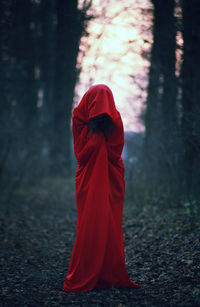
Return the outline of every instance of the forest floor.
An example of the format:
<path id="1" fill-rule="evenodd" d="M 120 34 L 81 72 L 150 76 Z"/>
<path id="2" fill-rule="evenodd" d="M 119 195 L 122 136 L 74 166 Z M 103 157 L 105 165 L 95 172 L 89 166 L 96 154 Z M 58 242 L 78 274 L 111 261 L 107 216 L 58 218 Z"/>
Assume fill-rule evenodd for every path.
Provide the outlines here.
<path id="1" fill-rule="evenodd" d="M 48 180 L 44 181 L 39 187 L 31 188 L 26 187 L 17 191 L 11 201 L 1 204 L 0 223 L 0 250 L 1 254 L 0 297 L 0 306 L 114 306 L 118 307 L 129 306 L 200 306 L 200 223 L 195 215 L 191 215 L 190 208 L 186 207 L 179 209 L 171 205 L 160 208 L 157 203 L 142 207 L 136 207 L 130 203 L 125 203 L 124 210 L 123 224 L 125 245 L 126 265 L 131 279 L 141 285 L 141 289 L 119 289 L 113 288 L 105 290 L 95 290 L 85 293 L 67 293 L 62 291 L 62 285 L 66 275 L 76 232 L 76 210 L 74 186 L 73 180 L 56 179 L 53 183 Z"/>

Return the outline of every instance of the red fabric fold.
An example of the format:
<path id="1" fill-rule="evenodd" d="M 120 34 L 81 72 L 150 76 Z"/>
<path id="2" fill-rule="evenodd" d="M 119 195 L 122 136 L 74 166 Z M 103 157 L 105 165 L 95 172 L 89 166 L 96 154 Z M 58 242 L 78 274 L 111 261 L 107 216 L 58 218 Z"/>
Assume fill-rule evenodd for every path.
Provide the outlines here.
<path id="1" fill-rule="evenodd" d="M 116 108 L 111 90 L 106 85 L 100 84 L 91 87 L 86 93 L 77 107 L 73 110 L 72 126 L 73 130 L 74 148 L 75 153 L 78 163 L 75 180 L 76 184 L 77 220 L 77 229 L 76 238 L 66 278 L 63 284 L 63 290 L 69 292 L 85 292 L 97 288 L 99 289 L 113 286 L 118 287 L 140 287 L 130 280 L 125 265 L 124 247 L 122 225 L 122 221 L 124 194 L 125 185 L 124 178 L 124 168 L 121 156 L 124 143 L 124 135 L 123 126 L 120 114 Z M 102 132 L 96 133 L 91 132 L 88 125 L 89 119 L 104 113 L 108 114 L 111 118 L 113 123 L 113 129 L 109 132 L 106 140 Z"/>

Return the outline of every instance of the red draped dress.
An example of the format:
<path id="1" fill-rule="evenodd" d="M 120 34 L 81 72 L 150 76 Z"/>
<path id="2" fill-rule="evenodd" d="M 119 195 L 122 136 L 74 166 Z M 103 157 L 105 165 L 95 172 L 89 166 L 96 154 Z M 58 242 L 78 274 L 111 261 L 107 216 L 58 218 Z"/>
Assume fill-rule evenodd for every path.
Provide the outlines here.
<path id="1" fill-rule="evenodd" d="M 98 289 L 108 288 L 112 286 L 119 287 L 140 287 L 130 280 L 125 265 L 124 244 L 123 240 L 122 219 L 125 186 L 124 177 L 124 167 L 121 155 L 124 143 L 124 133 L 123 126 L 120 114 L 116 108 L 111 90 L 105 85 L 99 84 L 93 86 L 86 92 L 78 106 L 74 109 L 73 114 L 72 123 L 74 146 L 74 150 L 78 163 L 75 180 L 76 186 L 77 220 L 77 225 L 76 238 L 66 278 L 63 284 L 63 290 L 69 292 L 85 292 L 95 288 Z M 109 115 L 113 123 L 113 128 L 108 133 L 107 139 L 102 132 L 95 133 L 90 130 L 88 123 L 89 119 L 102 114 Z"/>

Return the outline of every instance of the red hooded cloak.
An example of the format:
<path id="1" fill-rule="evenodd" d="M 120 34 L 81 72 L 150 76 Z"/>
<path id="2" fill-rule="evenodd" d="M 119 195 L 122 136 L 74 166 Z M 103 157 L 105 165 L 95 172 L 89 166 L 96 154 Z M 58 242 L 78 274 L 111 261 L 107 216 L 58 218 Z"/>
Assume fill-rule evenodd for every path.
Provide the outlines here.
<path id="1" fill-rule="evenodd" d="M 78 163 L 75 180 L 76 184 L 77 218 L 77 229 L 76 238 L 67 274 L 66 278 L 63 285 L 63 290 L 70 292 L 85 292 L 97 288 L 99 289 L 113 286 L 118 287 L 140 287 L 130 280 L 125 265 L 124 244 L 123 240 L 122 221 L 123 207 L 125 186 L 124 177 L 124 168 L 121 156 L 124 143 L 124 133 L 123 126 L 120 114 L 116 108 L 111 90 L 105 85 L 99 84 L 93 86 L 86 92 L 78 106 L 73 111 L 72 123 L 74 146 L 74 150 Z M 90 119 L 102 114 L 108 114 L 112 120 L 113 128 L 109 131 L 106 140 L 102 132 L 95 133 L 90 130 L 88 123 Z"/>

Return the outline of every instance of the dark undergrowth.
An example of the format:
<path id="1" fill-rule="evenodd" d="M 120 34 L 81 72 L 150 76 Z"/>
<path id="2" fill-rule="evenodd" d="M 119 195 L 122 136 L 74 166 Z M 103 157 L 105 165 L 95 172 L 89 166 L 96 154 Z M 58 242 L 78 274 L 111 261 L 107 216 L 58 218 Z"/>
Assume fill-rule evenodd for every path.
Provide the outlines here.
<path id="1" fill-rule="evenodd" d="M 169 203 L 161 204 L 155 201 L 141 206 L 136 206 L 130 201 L 125 203 L 123 222 L 126 260 L 127 269 L 132 280 L 141 284 L 141 289 L 122 289 L 94 290 L 87 293 L 66 293 L 62 291 L 62 284 L 66 274 L 75 237 L 76 227 L 76 210 L 74 186 L 73 180 L 58 179 L 46 180 L 36 187 L 24 187 L 17 191 L 9 202 L 1 203 L 0 226 L 1 273 L 0 306 L 140 306 L 200 306 L 200 227 L 199 216 L 193 212 L 187 204 L 179 207 Z"/>

